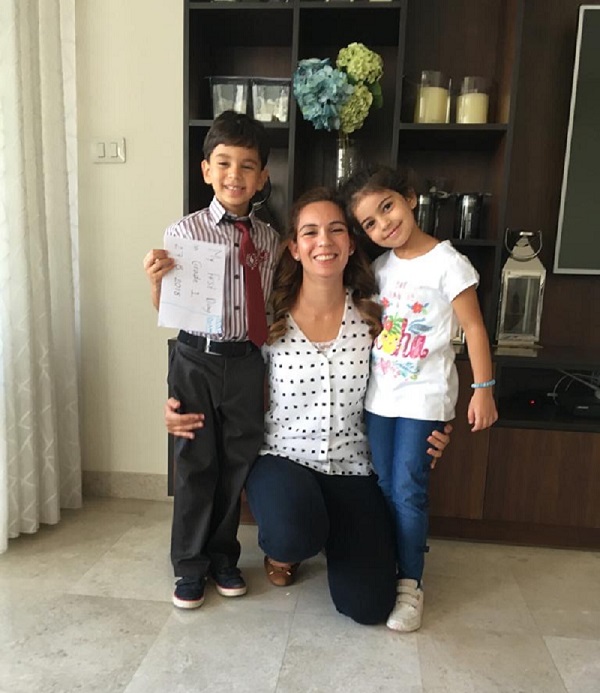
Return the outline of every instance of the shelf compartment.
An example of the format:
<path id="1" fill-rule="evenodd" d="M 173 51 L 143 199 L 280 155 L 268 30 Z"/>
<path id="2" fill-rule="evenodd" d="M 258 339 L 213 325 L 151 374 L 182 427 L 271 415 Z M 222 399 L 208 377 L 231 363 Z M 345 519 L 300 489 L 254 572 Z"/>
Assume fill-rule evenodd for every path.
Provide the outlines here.
<path id="1" fill-rule="evenodd" d="M 427 150 L 416 147 L 400 147 L 398 154 L 397 164 L 411 168 L 416 193 L 424 193 L 428 191 L 432 180 L 444 181 L 443 186 L 448 193 L 487 193 L 491 195 L 486 201 L 484 218 L 480 238 L 493 241 L 497 238 L 500 216 L 500 203 L 502 192 L 502 171 L 499 161 L 503 147 L 493 151 L 487 149 L 477 150 Z M 440 205 L 438 228 L 442 229 L 441 238 L 451 238 L 454 225 L 455 207 L 451 200 Z"/>
<path id="2" fill-rule="evenodd" d="M 399 44 L 400 6 L 387 2 L 384 6 L 373 3 L 366 3 L 362 5 L 346 2 L 330 3 L 302 3 L 300 14 L 299 37 L 299 58 L 328 57 L 322 53 L 322 47 L 336 45 L 337 49 L 330 57 L 335 58 L 338 49 L 352 42 L 362 42 L 374 51 L 379 52 L 377 47 L 389 46 L 396 50 Z"/>
<path id="3" fill-rule="evenodd" d="M 451 78 L 455 87 L 464 76 L 478 75 L 487 78 L 493 84 L 490 96 L 489 121 L 504 123 L 509 122 L 514 65 L 518 59 L 516 47 L 519 31 L 518 0 L 423 0 L 409 0 L 408 7 L 402 105 L 402 121 L 409 122 L 413 121 L 416 96 L 415 86 L 422 70 L 440 70 Z"/>
<path id="4" fill-rule="evenodd" d="M 213 76 L 270 77 L 289 79 L 292 73 L 293 13 L 289 5 L 281 4 L 287 11 L 281 11 L 277 5 L 244 8 L 243 3 L 230 3 L 239 7 L 238 12 L 232 12 L 227 8 L 223 7 L 207 12 L 208 6 L 189 12 L 188 73 L 188 115 L 191 120 L 204 120 L 212 117 L 212 99 L 209 78 Z"/>
<path id="5" fill-rule="evenodd" d="M 570 378 L 562 371 L 567 371 L 564 366 L 548 367 L 536 367 L 530 360 L 524 359 L 522 363 L 509 366 L 497 362 L 496 378 L 498 382 L 496 393 L 498 401 L 499 419 L 498 425 L 502 427 L 548 429 L 600 432 L 600 419 L 574 412 L 574 404 L 597 403 L 600 409 L 600 401 L 594 397 L 592 389 L 580 382 Z M 591 375 L 594 369 L 583 367 L 580 362 L 578 369 L 568 368 L 578 374 Z"/>
<path id="6" fill-rule="evenodd" d="M 261 4 L 230 3 L 231 5 L 215 7 L 212 3 L 210 7 L 204 6 L 199 10 L 191 11 L 189 17 L 190 36 L 194 37 L 194 44 L 208 43 L 220 46 L 224 53 L 236 46 L 250 47 L 255 46 L 280 46 L 290 48 L 292 35 L 293 13 L 290 5 L 271 4 L 267 5 Z"/>
<path id="7" fill-rule="evenodd" d="M 427 124 L 401 123 L 399 129 L 399 150 L 452 151 L 494 151 L 507 132 L 507 124 L 501 124 L 463 125 L 459 124 Z"/>

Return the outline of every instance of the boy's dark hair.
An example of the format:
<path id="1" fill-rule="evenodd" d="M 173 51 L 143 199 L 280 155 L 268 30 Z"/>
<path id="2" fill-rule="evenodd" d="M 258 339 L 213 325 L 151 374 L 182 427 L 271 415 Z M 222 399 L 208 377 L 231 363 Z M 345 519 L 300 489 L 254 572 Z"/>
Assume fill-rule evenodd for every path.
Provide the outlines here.
<path id="1" fill-rule="evenodd" d="M 266 130 L 261 123 L 244 114 L 226 110 L 215 119 L 205 138 L 203 146 L 204 157 L 207 161 L 215 148 L 220 144 L 231 146 L 239 146 L 257 150 L 261 163 L 261 169 L 265 168 L 270 152 L 270 147 Z"/>
<path id="2" fill-rule="evenodd" d="M 368 165 L 355 173 L 341 186 L 340 193 L 344 203 L 347 214 L 353 223 L 357 223 L 353 212 L 353 208 L 363 194 L 392 190 L 406 198 L 415 193 L 415 187 L 413 183 L 413 173 L 407 166 L 396 169 L 383 165 Z"/>

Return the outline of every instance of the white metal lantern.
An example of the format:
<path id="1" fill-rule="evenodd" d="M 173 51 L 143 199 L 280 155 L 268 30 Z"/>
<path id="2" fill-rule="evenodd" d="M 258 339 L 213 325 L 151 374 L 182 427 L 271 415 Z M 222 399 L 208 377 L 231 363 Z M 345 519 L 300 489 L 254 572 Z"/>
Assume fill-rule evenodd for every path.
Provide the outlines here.
<path id="1" fill-rule="evenodd" d="M 515 231 L 507 229 L 505 233 L 505 244 L 509 257 L 502 270 L 501 292 L 496 335 L 498 346 L 535 346 L 539 340 L 546 271 L 538 256 L 542 247 L 542 238 L 541 231 Z M 513 246 L 508 239 L 516 235 L 517 239 Z"/>

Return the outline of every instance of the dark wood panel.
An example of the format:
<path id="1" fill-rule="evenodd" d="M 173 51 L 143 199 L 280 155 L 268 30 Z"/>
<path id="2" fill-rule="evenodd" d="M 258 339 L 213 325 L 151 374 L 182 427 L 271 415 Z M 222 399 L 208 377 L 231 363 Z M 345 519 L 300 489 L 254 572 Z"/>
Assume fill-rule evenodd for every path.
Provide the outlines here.
<path id="1" fill-rule="evenodd" d="M 496 542 L 539 546 L 600 549 L 600 530 L 587 528 L 544 525 L 535 525 L 531 523 L 508 522 L 485 520 L 471 520 L 456 518 L 442 518 L 432 517 L 430 523 L 430 536 L 434 537 L 491 542 Z"/>
<path id="2" fill-rule="evenodd" d="M 440 517 L 481 518 L 483 513 L 483 504 L 490 431 L 471 433 L 467 420 L 467 409 L 472 393 L 470 386 L 472 379 L 469 361 L 463 360 L 457 362 L 460 381 L 460 388 L 456 411 L 456 418 L 452 423 L 454 430 L 451 443 L 431 474 L 430 497 L 430 515 Z"/>
<path id="3" fill-rule="evenodd" d="M 550 274 L 547 278 L 541 328 L 541 344 L 569 347 L 575 346 L 588 348 L 600 352 L 600 277 L 587 277 Z"/>
<path id="4" fill-rule="evenodd" d="M 541 258 L 548 272 L 541 330 L 541 344 L 554 346 L 583 345 L 600 349 L 600 319 L 597 307 L 600 296 L 600 278 L 557 275 L 551 274 L 558 219 L 576 42 L 579 0 L 526 0 L 525 5 L 524 26 L 515 125 L 506 220 L 510 228 L 543 229 L 544 247 Z M 598 1 L 587 4 L 599 5 Z"/>
<path id="5" fill-rule="evenodd" d="M 514 429 L 494 429 L 491 436 L 483 518 L 491 520 L 499 520 L 572 527 L 600 528 L 600 434 Z"/>

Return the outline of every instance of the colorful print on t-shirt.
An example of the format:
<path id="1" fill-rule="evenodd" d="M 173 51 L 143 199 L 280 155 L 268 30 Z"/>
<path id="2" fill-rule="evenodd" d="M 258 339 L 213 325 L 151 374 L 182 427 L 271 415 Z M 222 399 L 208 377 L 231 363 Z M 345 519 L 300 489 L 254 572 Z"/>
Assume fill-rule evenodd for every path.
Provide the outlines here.
<path id="1" fill-rule="evenodd" d="M 426 345 L 427 335 L 433 328 L 428 321 L 428 311 L 429 303 L 425 301 L 420 301 L 411 293 L 402 313 L 393 312 L 392 301 L 383 295 L 381 301 L 384 308 L 382 320 L 383 330 L 374 342 L 372 353 L 372 366 L 374 370 L 407 380 L 418 380 L 421 360 L 427 357 L 429 351 Z M 396 359 L 385 358 L 390 356 Z"/>

